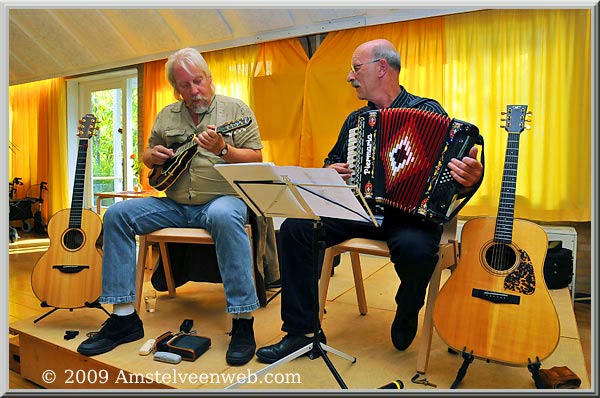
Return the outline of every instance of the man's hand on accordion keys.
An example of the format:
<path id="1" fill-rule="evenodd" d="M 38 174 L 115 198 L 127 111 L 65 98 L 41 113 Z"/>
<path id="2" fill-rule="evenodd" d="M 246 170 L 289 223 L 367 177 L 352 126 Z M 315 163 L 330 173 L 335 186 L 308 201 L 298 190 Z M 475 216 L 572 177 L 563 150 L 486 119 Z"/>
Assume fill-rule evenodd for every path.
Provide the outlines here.
<path id="1" fill-rule="evenodd" d="M 473 146 L 470 150 L 468 155 L 459 160 L 455 158 L 448 163 L 448 166 L 451 171 L 451 176 L 461 185 L 466 188 L 472 187 L 480 181 L 483 173 L 483 164 L 477 160 L 478 148 L 477 146 Z"/>
<path id="2" fill-rule="evenodd" d="M 340 174 L 344 181 L 346 181 L 350 178 L 352 174 L 352 170 L 349 169 L 349 164 L 347 163 L 334 163 L 327 166 L 325 167 L 329 168 L 333 168 L 334 169 Z"/>

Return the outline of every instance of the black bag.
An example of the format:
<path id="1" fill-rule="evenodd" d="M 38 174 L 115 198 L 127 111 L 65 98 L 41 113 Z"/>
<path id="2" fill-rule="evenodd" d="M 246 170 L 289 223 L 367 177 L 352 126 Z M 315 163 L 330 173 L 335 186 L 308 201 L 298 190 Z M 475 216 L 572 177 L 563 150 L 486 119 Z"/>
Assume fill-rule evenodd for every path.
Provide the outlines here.
<path id="1" fill-rule="evenodd" d="M 163 351 L 180 355 L 184 361 L 194 361 L 205 352 L 208 350 L 211 344 L 211 339 L 207 337 L 194 335 L 181 332 L 175 334 L 169 331 L 164 333 L 156 339 L 154 347 L 155 352 Z"/>
<path id="2" fill-rule="evenodd" d="M 544 277 L 546 284 L 549 289 L 559 289 L 567 287 L 572 282 L 573 272 L 573 257 L 572 250 L 564 248 L 563 249 L 561 241 L 550 241 L 549 243 L 544 266 Z"/>

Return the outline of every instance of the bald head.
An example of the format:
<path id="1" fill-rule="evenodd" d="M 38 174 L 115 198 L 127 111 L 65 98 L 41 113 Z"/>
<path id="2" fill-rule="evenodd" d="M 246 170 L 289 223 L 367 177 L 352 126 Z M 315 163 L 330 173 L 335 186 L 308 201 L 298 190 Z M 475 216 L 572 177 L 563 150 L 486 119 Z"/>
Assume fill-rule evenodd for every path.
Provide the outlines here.
<path id="1" fill-rule="evenodd" d="M 373 59 L 385 59 L 390 67 L 398 72 L 400 71 L 401 65 L 400 56 L 394 46 L 389 40 L 383 39 L 376 39 L 363 43 L 356 48 L 355 53 L 367 53 L 371 55 Z"/>

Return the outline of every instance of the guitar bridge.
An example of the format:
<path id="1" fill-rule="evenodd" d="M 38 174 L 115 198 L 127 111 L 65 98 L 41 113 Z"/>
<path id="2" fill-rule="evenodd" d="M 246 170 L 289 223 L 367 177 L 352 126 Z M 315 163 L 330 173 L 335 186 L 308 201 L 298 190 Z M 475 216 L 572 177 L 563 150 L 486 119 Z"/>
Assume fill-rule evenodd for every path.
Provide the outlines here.
<path id="1" fill-rule="evenodd" d="M 473 288 L 472 291 L 472 297 L 483 299 L 494 303 L 501 304 L 513 304 L 520 305 L 520 296 L 498 292 Z"/>

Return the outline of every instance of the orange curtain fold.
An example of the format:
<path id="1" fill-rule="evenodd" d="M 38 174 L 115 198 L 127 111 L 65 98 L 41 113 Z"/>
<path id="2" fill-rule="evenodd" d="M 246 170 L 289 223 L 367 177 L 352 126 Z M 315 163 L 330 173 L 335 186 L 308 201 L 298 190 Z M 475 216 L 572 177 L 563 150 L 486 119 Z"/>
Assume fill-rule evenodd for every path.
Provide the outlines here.
<path id="1" fill-rule="evenodd" d="M 143 65 L 142 94 L 140 97 L 141 103 L 141 116 L 142 128 L 139 130 L 143 133 L 138 138 L 138 157 L 140 160 L 144 149 L 146 147 L 155 118 L 158 112 L 167 105 L 176 101 L 173 90 L 166 77 L 165 72 L 165 67 L 166 59 L 156 61 L 148 62 Z M 150 187 L 147 176 L 149 171 L 144 164 L 140 173 L 144 189 L 149 189 Z"/>
<path id="2" fill-rule="evenodd" d="M 9 140 L 13 149 L 9 158 L 9 179 L 16 177 L 22 178 L 23 186 L 18 187 L 17 199 L 28 195 L 37 197 L 39 190 L 39 184 L 43 181 L 48 182 L 47 200 L 42 204 L 42 214 L 46 222 L 52 214 L 70 206 L 68 179 L 67 140 L 66 84 L 64 78 L 55 78 L 31 83 L 9 86 L 10 122 Z"/>
<path id="3" fill-rule="evenodd" d="M 300 141 L 302 130 L 303 91 L 306 66 L 308 58 L 298 39 L 289 39 L 261 44 L 258 52 L 253 83 L 252 107 L 258 122 L 264 147 L 263 152 L 263 160 L 272 162 L 279 165 L 299 165 Z"/>

